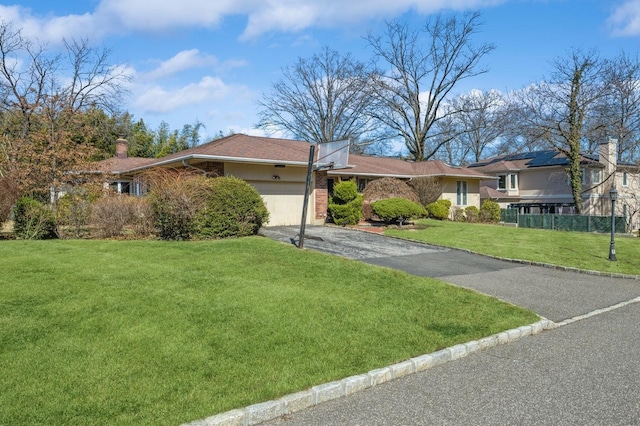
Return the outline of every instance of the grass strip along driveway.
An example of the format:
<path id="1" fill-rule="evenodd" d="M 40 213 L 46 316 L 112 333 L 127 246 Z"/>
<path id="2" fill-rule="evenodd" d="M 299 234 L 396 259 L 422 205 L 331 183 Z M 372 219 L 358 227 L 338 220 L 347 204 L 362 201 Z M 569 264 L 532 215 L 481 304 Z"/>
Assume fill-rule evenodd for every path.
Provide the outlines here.
<path id="1" fill-rule="evenodd" d="M 0 424 L 180 424 L 234 408 L 272 399 L 315 385 L 362 373 L 412 357 L 537 321 L 539 317 L 528 311 L 442 282 L 296 248 L 259 237 L 207 242 L 113 241 L 3 241 L 0 250 Z"/>
<path id="2" fill-rule="evenodd" d="M 610 243 L 610 234 L 603 234 L 519 228 L 496 225 L 430 220 L 419 220 L 415 229 L 388 229 L 384 234 L 449 247 L 470 250 L 474 252 L 504 258 L 517 259 L 616 274 L 640 275 L 640 239 L 616 235 L 615 241 L 617 261 L 613 262 L 608 259 Z"/>

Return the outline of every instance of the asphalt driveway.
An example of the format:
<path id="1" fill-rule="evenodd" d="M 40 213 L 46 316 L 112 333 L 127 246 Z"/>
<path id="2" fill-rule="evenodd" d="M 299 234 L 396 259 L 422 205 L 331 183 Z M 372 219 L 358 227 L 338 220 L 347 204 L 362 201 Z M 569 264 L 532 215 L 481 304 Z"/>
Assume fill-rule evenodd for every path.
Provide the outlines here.
<path id="1" fill-rule="evenodd" d="M 405 271 L 413 275 L 437 278 L 447 282 L 476 290 L 532 310 L 545 318 L 558 322 L 626 301 L 640 296 L 640 281 L 583 274 L 499 260 L 462 251 L 386 237 L 382 235 L 346 228 L 319 226 L 307 227 L 304 248 L 358 260 L 376 265 Z M 297 243 L 299 227 L 270 227 L 261 229 L 261 235 L 290 244 Z"/>

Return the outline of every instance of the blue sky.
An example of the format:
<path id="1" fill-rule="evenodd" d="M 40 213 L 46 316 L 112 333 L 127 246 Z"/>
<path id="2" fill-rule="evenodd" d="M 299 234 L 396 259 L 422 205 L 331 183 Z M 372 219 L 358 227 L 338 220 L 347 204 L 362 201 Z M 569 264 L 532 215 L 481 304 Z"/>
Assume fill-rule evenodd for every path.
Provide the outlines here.
<path id="1" fill-rule="evenodd" d="M 343 53 L 350 52 L 359 59 L 368 60 L 372 54 L 363 38 L 368 32 L 381 33 L 385 20 L 403 17 L 419 23 L 437 11 L 480 11 L 483 23 L 482 31 L 476 35 L 475 41 L 495 43 L 496 49 L 484 60 L 490 72 L 465 82 L 456 93 L 479 89 L 515 90 L 534 82 L 549 74 L 549 62 L 573 48 L 595 49 L 604 57 L 613 57 L 623 51 L 636 55 L 640 46 L 640 0 L 275 0 L 55 0 L 25 0 L 18 2 L 0 0 L 0 19 L 12 22 L 23 29 L 25 35 L 47 41 L 53 49 L 64 38 L 86 38 L 93 44 L 111 48 L 112 62 L 124 65 L 133 78 L 129 96 L 122 100 L 122 107 L 155 128 L 164 120 L 175 130 L 199 120 L 206 126 L 205 133 L 212 135 L 231 131 L 255 134 L 262 134 L 253 128 L 257 120 L 257 102 L 279 77 L 281 68 L 292 64 L 300 57 L 309 57 L 326 45 Z"/>

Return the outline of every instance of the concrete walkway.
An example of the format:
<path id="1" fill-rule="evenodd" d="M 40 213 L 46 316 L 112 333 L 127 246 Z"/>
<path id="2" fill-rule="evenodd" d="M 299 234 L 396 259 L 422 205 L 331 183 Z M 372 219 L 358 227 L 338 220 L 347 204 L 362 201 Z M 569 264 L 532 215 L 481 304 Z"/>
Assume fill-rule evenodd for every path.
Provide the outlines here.
<path id="1" fill-rule="evenodd" d="M 509 344 L 493 345 L 461 357 L 450 356 L 461 348 L 440 351 L 449 361 L 415 373 L 298 411 L 272 419 L 264 425 L 521 425 L 640 425 L 640 280 L 599 276 L 502 261 L 457 250 L 451 250 L 343 228 L 309 227 L 305 247 L 423 276 L 433 277 L 482 292 L 530 309 L 553 321 L 554 329 L 512 340 Z M 297 227 L 263 228 L 262 235 L 290 244 L 296 241 Z M 236 410 L 235 416 L 213 418 L 196 424 L 247 424 L 247 411 Z M 256 413 L 265 414 L 270 409 L 282 409 L 282 405 L 265 403 L 254 408 Z"/>

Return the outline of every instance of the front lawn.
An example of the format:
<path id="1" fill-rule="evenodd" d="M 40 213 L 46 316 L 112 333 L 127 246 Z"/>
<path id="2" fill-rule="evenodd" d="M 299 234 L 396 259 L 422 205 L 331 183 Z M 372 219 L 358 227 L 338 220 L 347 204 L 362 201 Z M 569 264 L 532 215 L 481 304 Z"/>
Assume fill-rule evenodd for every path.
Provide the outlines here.
<path id="1" fill-rule="evenodd" d="M 173 425 L 194 420 L 398 362 L 405 359 L 537 321 L 535 314 L 482 295 L 436 281 L 280 244 L 262 237 L 208 242 L 117 241 L 0 241 L 0 424 Z"/>
<path id="2" fill-rule="evenodd" d="M 616 236 L 615 242 L 617 262 L 608 261 L 610 242 L 610 234 L 603 234 L 518 228 L 499 225 L 467 223 L 431 220 L 420 220 L 415 229 L 388 229 L 385 234 L 444 246 L 470 250 L 487 255 L 538 262 L 604 272 L 640 275 L 640 239 L 626 236 Z"/>

